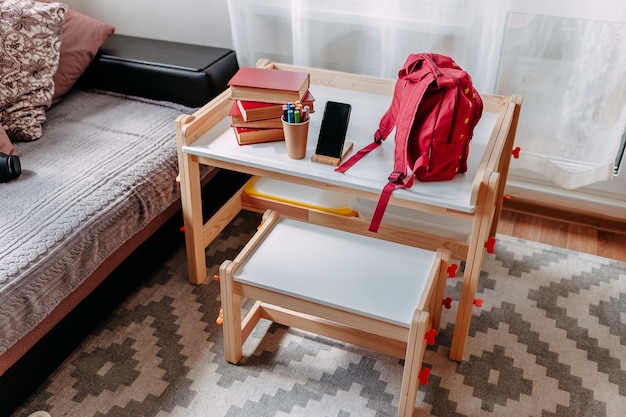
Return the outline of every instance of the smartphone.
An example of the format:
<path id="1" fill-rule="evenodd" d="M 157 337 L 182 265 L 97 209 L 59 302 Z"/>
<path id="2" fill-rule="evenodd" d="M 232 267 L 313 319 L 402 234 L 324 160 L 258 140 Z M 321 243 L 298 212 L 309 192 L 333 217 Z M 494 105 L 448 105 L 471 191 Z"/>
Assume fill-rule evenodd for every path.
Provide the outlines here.
<path id="1" fill-rule="evenodd" d="M 351 105 L 349 104 L 331 101 L 328 101 L 325 107 L 315 154 L 326 156 L 333 158 L 341 158 L 345 141 L 351 110 Z"/>

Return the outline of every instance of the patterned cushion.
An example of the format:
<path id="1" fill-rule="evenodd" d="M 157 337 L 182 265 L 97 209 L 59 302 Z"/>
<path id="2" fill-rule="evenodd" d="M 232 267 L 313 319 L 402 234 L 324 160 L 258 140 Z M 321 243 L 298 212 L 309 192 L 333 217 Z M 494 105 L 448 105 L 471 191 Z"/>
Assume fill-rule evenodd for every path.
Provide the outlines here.
<path id="1" fill-rule="evenodd" d="M 53 77 L 59 62 L 62 29 L 67 5 L 60 3 L 41 3 L 30 0 L 0 0 L 0 121 L 13 141 L 31 141 L 40 138 L 42 134 L 41 124 L 45 121 L 45 111 L 50 106 L 54 88 Z"/>

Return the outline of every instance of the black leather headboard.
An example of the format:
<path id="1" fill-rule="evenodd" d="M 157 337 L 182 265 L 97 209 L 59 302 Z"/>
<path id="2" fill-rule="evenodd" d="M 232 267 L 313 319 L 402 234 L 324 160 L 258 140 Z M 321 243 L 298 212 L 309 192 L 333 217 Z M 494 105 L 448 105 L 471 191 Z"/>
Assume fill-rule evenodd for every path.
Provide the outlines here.
<path id="1" fill-rule="evenodd" d="M 99 53 L 81 79 L 79 86 L 96 88 L 154 99 L 174 102 L 193 107 L 202 106 L 227 88 L 227 83 L 239 68 L 237 62 L 235 52 L 229 49 L 157 40 L 114 34 L 100 49 Z"/>

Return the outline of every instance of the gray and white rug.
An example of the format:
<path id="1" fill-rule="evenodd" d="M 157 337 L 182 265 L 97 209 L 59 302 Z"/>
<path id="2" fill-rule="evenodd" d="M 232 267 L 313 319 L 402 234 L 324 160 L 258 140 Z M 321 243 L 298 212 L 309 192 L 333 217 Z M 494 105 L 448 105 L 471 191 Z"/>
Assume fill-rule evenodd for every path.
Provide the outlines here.
<path id="1" fill-rule="evenodd" d="M 13 417 L 23 417 L 36 410 L 47 410 L 53 417 L 124 416 L 328 416 L 339 417 L 392 416 L 396 413 L 403 365 L 397 359 L 294 329 L 273 325 L 258 326 L 244 348 L 245 359 L 237 367 L 223 360 L 222 329 L 216 322 L 220 307 L 218 282 L 213 279 L 198 287 L 187 283 L 185 254 L 183 246 L 95 332 L 83 343 Z M 463 362 L 448 361 L 455 309 L 446 310 L 436 345 L 427 350 L 423 363 L 433 369 L 427 386 L 421 387 L 414 416 L 623 416 L 626 411 L 626 264 L 501 235 L 494 254 L 486 256 L 478 292 L 485 304 L 475 309 Z M 232 259 L 255 230 L 260 216 L 244 211 L 207 250 L 210 276 L 216 274 L 223 259 Z M 446 295 L 458 299 L 461 279 L 450 279 Z"/>

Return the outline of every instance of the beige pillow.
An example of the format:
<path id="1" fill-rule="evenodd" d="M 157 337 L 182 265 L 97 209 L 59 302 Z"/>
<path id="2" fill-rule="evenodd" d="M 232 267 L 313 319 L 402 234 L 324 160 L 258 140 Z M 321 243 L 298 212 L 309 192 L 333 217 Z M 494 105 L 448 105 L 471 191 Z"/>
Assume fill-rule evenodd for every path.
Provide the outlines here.
<path id="1" fill-rule="evenodd" d="M 52 102 L 57 103 L 69 91 L 87 68 L 97 53 L 99 49 L 114 32 L 115 27 L 97 20 L 73 10 L 68 10 L 66 15 L 62 33 L 62 41 L 58 69 L 53 78 L 55 88 Z"/>
<path id="2" fill-rule="evenodd" d="M 42 134 L 41 124 L 45 121 L 45 112 L 51 103 L 54 87 L 53 76 L 57 69 L 60 54 L 61 36 L 67 6 L 62 3 L 42 3 L 29 0 L 0 0 L 0 86 L 0 122 L 13 141 L 31 141 L 40 138 Z"/>

